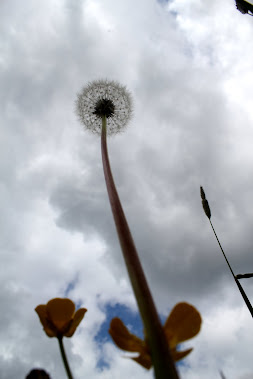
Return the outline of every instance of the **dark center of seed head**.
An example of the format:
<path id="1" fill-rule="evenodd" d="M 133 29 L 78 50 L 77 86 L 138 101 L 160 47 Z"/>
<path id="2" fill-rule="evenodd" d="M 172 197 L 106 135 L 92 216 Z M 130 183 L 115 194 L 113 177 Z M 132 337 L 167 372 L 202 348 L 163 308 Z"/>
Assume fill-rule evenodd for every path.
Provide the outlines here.
<path id="1" fill-rule="evenodd" d="M 102 118 L 104 116 L 108 118 L 113 116 L 115 108 L 114 104 L 113 103 L 110 99 L 99 99 L 95 106 L 95 110 L 93 112 L 95 115 Z"/>

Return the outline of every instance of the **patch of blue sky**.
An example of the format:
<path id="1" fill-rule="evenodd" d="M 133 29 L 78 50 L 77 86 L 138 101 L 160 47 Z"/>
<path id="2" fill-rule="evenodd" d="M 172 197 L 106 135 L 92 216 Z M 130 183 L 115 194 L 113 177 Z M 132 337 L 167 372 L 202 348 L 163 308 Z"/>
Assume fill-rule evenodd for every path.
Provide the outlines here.
<path id="1" fill-rule="evenodd" d="M 143 331 L 143 327 L 141 318 L 139 314 L 123 304 L 118 303 L 114 304 L 108 303 L 103 307 L 103 311 L 106 315 L 105 321 L 104 321 L 95 337 L 96 342 L 99 350 L 102 350 L 102 344 L 109 342 L 113 343 L 113 342 L 108 332 L 111 320 L 115 317 L 120 318 L 128 328 L 130 332 L 143 339 L 144 336 Z M 103 358 L 103 354 L 101 354 L 96 366 L 100 371 L 109 367 L 109 363 Z M 187 359 L 178 362 L 176 366 L 183 366 L 188 367 Z M 163 325 L 167 318 L 161 315 L 161 321 Z M 179 350 L 183 347 L 179 345 L 178 348 Z"/>
<path id="2" fill-rule="evenodd" d="M 72 299 L 71 298 L 70 294 L 72 290 L 73 291 L 78 283 L 78 276 L 76 276 L 73 280 L 67 283 L 66 287 L 63 292 L 63 297 Z M 75 305 L 75 309 L 77 310 L 82 307 L 84 306 L 81 300 L 74 300 Z"/>
<path id="3" fill-rule="evenodd" d="M 73 291 L 75 287 L 78 282 L 78 277 L 75 277 L 73 280 L 67 283 L 66 288 L 63 292 L 63 296 L 65 297 L 69 297 L 70 292 Z"/>
<path id="4" fill-rule="evenodd" d="M 173 0 L 157 0 L 157 2 L 163 6 L 168 5 L 166 4 L 172 3 Z M 170 7 L 166 7 L 166 9 L 170 14 L 176 18 L 178 14 L 178 12 L 174 10 L 171 10 Z"/>
<path id="5" fill-rule="evenodd" d="M 110 336 L 108 332 L 111 320 L 115 317 L 120 318 L 129 329 L 131 333 L 135 334 L 141 338 L 143 338 L 143 328 L 141 319 L 138 313 L 133 311 L 133 310 L 123 304 L 115 303 L 117 304 L 113 304 L 107 303 L 103 310 L 106 314 L 106 318 L 104 322 L 101 326 L 100 329 L 94 339 L 99 342 L 111 340 Z"/>
<path id="6" fill-rule="evenodd" d="M 111 338 L 108 332 L 111 320 L 116 317 L 120 318 L 128 328 L 130 332 L 142 338 L 143 338 L 143 328 L 141 319 L 138 313 L 129 308 L 123 304 L 118 303 L 114 304 L 109 303 L 104 306 L 103 311 L 106 315 L 105 321 L 104 321 L 95 337 L 95 340 L 99 348 L 101 348 L 102 344 L 108 342 L 113 343 Z M 97 368 L 102 369 L 110 367 L 108 363 L 102 356 L 97 363 Z"/>

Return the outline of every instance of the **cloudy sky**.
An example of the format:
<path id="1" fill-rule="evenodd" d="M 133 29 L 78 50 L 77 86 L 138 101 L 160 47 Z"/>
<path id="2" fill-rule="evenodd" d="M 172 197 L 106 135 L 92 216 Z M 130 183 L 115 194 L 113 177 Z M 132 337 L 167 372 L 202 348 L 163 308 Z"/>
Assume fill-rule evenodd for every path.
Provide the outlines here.
<path id="1" fill-rule="evenodd" d="M 252 72 L 253 58 L 252 42 L 253 18 L 237 11 L 233 0 L 159 0 L 50 0 L 38 1 L 0 0 L 0 56 L 1 192 L 0 341 L 0 375 L 2 379 L 24 378 L 33 367 L 43 367 L 55 379 L 61 379 L 65 377 L 56 339 L 49 339 L 44 333 L 33 308 L 55 297 L 69 297 L 78 305 L 89 309 L 76 334 L 65 342 L 74 378 L 106 379 L 152 378 L 154 373 L 123 357 L 125 353 L 116 348 L 106 334 L 111 317 L 120 316 L 134 333 L 142 333 L 136 305 L 127 276 L 116 235 L 103 177 L 99 137 L 83 129 L 75 113 L 76 94 L 90 81 L 106 78 L 125 84 L 133 96 L 134 114 L 125 132 L 109 139 L 109 153 L 116 184 L 160 315 L 163 320 L 177 302 L 184 301 L 194 305 L 201 313 L 203 320 L 201 334 L 184 345 L 195 349 L 179 367 L 180 377 L 184 379 L 220 378 L 220 369 L 228 379 L 251 379 L 253 375 L 252 343 L 253 329 L 252 318 L 241 297 L 222 256 L 200 203 L 199 186 L 203 186 L 212 211 L 212 220 L 235 274 L 253 272 L 253 210 L 252 206 L 253 190 L 252 170 L 253 158 Z M 241 282 L 249 298 L 253 303 L 253 278 Z"/>

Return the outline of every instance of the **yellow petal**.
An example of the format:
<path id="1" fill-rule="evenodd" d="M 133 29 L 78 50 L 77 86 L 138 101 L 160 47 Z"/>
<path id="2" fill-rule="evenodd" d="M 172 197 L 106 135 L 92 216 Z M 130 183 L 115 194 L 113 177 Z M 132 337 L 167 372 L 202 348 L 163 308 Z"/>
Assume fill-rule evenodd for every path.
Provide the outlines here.
<path id="1" fill-rule="evenodd" d="M 47 306 L 45 305 L 40 305 L 36 307 L 35 310 L 37 313 L 40 319 L 40 321 L 43 326 L 44 330 L 49 337 L 54 337 L 56 336 L 56 332 L 52 326 L 48 321 L 47 316 L 47 309 L 46 311 Z"/>
<path id="2" fill-rule="evenodd" d="M 75 305 L 70 299 L 64 298 L 54 298 L 47 303 L 46 308 L 48 317 L 55 326 L 59 332 L 60 330 L 66 329 L 66 325 L 71 322 L 72 319 L 74 315 L 75 309 Z"/>
<path id="3" fill-rule="evenodd" d="M 184 351 L 179 351 L 173 350 L 171 351 L 172 357 L 174 361 L 178 361 L 182 359 L 188 355 L 189 354 L 190 354 L 193 349 L 191 348 L 189 349 L 188 349 Z"/>
<path id="4" fill-rule="evenodd" d="M 86 314 L 87 309 L 84 308 L 80 308 L 75 314 L 70 327 L 68 331 L 63 335 L 66 337 L 71 337 L 74 333 L 76 329 L 82 320 L 84 316 L 85 312 Z"/>
<path id="5" fill-rule="evenodd" d="M 58 333 L 57 335 L 57 331 L 52 329 L 48 327 L 44 327 L 44 330 L 48 337 L 52 338 L 53 337 L 57 337 Z"/>
<path id="6" fill-rule="evenodd" d="M 122 321 L 118 318 L 115 318 L 111 320 L 109 332 L 113 340 L 118 347 L 124 350 L 132 352 L 138 352 L 146 354 L 148 350 L 146 345 L 144 341 L 134 335 L 130 333 Z"/>
<path id="7" fill-rule="evenodd" d="M 201 317 L 198 311 L 194 307 L 189 304 L 185 303 L 178 303 L 173 309 L 165 323 L 164 328 L 165 333 L 168 340 L 171 348 L 175 347 L 178 343 L 182 342 L 194 337 L 200 330 L 201 324 Z"/>
<path id="8" fill-rule="evenodd" d="M 35 310 L 37 313 L 43 326 L 47 324 L 46 313 L 47 315 L 46 310 L 46 305 L 38 305 L 35 309 Z"/>
<path id="9" fill-rule="evenodd" d="M 146 353 L 147 354 L 140 354 L 140 356 L 138 357 L 136 357 L 130 358 L 141 365 L 145 368 L 149 370 L 152 366 L 152 363 L 150 355 Z"/>

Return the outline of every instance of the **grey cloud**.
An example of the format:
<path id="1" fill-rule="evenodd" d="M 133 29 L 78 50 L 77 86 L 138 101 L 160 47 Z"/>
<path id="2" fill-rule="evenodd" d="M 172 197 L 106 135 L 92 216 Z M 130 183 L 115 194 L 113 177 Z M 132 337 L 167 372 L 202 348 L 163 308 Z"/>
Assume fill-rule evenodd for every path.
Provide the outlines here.
<path id="1" fill-rule="evenodd" d="M 17 372 L 29 372 L 28 362 L 47 363 L 57 378 L 62 376 L 62 365 L 50 363 L 59 359 L 57 346 L 41 337 L 42 331 L 33 318 L 33 305 L 37 298 L 58 295 L 74 277 L 81 278 L 74 289 L 77 297 L 92 285 L 95 294 L 103 289 L 103 278 L 95 275 L 91 284 L 81 275 L 76 258 L 69 255 L 71 237 L 76 244 L 75 236 L 82 234 L 84 243 L 89 239 L 103 241 L 106 251 L 102 255 L 105 271 L 109 268 L 117 283 L 126 277 L 103 177 L 99 139 L 83 131 L 74 112 L 75 95 L 88 81 L 105 77 L 119 81 L 134 93 L 134 116 L 126 132 L 108 141 L 111 164 L 120 196 L 155 299 L 161 312 L 166 315 L 175 302 L 184 300 L 193 303 L 204 315 L 203 338 L 200 343 L 206 350 L 205 361 L 209 360 L 210 378 L 216 368 L 215 342 L 224 342 L 224 372 L 229 374 L 229 359 L 236 355 L 239 362 L 238 349 L 229 345 L 229 330 L 208 345 L 213 329 L 226 324 L 223 319 L 213 326 L 210 314 L 229 309 L 227 318 L 243 313 L 243 305 L 202 209 L 199 188 L 203 186 L 212 211 L 212 220 L 235 273 L 252 272 L 252 213 L 251 146 L 251 115 L 238 96 L 248 90 L 244 73 L 252 59 L 249 42 L 252 27 L 230 4 L 185 2 L 174 1 L 161 5 L 154 1 L 120 2 L 109 0 L 104 3 L 83 1 L 55 3 L 44 2 L 35 8 L 31 1 L 21 5 L 17 2 L 1 3 L 1 32 L 2 37 L 0 75 L 1 123 L 4 127 L 1 143 L 1 254 L 3 265 L 1 280 L 1 303 L 6 312 L 1 314 L 1 324 L 6 326 L 1 339 L 10 344 L 16 364 L 12 366 L 1 357 L 6 378 L 17 378 Z M 19 341 L 25 345 L 26 363 L 14 348 L 14 336 L 9 332 L 18 325 L 14 315 L 19 315 L 24 331 Z M 197 350 L 198 341 L 196 337 L 196 362 L 190 361 L 198 371 L 194 378 L 207 374 L 200 362 L 204 355 Z M 248 343 L 245 330 L 249 327 L 245 320 L 240 332 L 232 325 L 232 330 L 241 335 L 240 349 L 246 353 Z M 251 370 L 251 363 L 243 361 L 244 372 L 236 371 L 234 377 L 246 376 Z M 248 279 L 242 283 L 251 300 L 253 282 Z M 105 298 L 116 297 L 123 288 L 119 285 L 111 295 L 111 283 Z M 80 357 L 70 353 L 77 367 L 84 364 Z M 7 286 L 16 281 L 17 293 Z M 95 349 L 90 356 L 90 362 L 95 361 Z M 191 372 L 185 370 L 185 378 L 191 378 Z M 93 377 L 103 377 L 92 369 Z M 30 324 L 33 329 L 29 343 Z M 114 365 L 111 372 L 118 372 Z"/>

